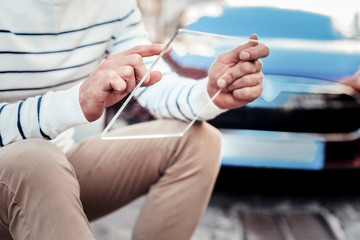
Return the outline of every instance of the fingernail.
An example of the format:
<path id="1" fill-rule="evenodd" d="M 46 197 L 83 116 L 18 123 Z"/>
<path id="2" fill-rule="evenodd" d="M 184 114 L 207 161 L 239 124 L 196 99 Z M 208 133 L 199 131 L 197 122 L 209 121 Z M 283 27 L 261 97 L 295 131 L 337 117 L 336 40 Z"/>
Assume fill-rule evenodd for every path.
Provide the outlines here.
<path id="1" fill-rule="evenodd" d="M 248 60 L 250 58 L 250 54 L 247 52 L 241 52 L 240 57 L 241 60 Z"/>
<path id="2" fill-rule="evenodd" d="M 225 88 L 227 83 L 226 82 L 224 79 L 219 79 L 217 83 L 218 87 L 221 88 Z"/>
<path id="3" fill-rule="evenodd" d="M 257 34 L 253 33 L 250 37 L 250 39 L 258 39 L 258 38 Z"/>

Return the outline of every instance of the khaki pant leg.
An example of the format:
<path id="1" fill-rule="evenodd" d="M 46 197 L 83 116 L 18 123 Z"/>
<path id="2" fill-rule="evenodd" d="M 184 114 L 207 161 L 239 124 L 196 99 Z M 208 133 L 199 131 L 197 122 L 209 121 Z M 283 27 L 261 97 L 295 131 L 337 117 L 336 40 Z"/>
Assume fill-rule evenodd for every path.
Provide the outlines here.
<path id="1" fill-rule="evenodd" d="M 94 239 L 91 233 L 87 219 L 83 211 L 82 205 L 79 198 L 79 185 L 72 167 L 62 152 L 52 143 L 42 140 L 25 140 L 0 148 L 0 239 L 6 239 L 27 240 L 31 239 L 42 240 L 83 240 Z"/>
<path id="2" fill-rule="evenodd" d="M 99 136 L 91 138 L 83 142 L 73 149 L 67 156 L 74 167 L 80 184 L 81 192 L 81 199 L 83 203 L 85 212 L 90 220 L 96 219 L 121 207 L 140 196 L 147 194 L 147 198 L 142 208 L 134 229 L 133 239 L 162 240 L 190 239 L 206 208 L 219 170 L 220 162 L 221 137 L 219 131 L 205 123 L 195 124 L 182 138 L 168 138 L 125 140 L 101 140 Z M 166 128 L 171 131 L 176 128 L 184 129 L 184 123 L 176 121 L 162 120 L 124 128 L 110 133 L 114 135 L 126 132 L 144 132 L 148 129 L 157 130 Z"/>

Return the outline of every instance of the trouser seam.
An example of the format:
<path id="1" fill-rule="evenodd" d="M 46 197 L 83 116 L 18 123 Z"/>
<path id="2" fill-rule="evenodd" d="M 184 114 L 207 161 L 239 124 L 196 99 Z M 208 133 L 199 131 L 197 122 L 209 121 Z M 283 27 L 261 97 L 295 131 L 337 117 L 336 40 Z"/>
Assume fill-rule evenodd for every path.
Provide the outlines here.
<path id="1" fill-rule="evenodd" d="M 32 234 L 33 236 L 31 229 L 30 230 L 30 225 L 28 220 L 25 215 L 25 212 L 22 205 L 17 201 L 15 199 L 15 191 L 12 190 L 7 184 L 2 181 L 0 181 L 0 184 L 4 185 L 8 190 L 8 191 L 14 195 L 13 199 L 12 199 L 15 204 L 20 208 L 21 213 L 25 220 L 26 226 L 26 227 L 28 230 L 30 234 L 30 238 L 31 240 L 33 239 Z"/>

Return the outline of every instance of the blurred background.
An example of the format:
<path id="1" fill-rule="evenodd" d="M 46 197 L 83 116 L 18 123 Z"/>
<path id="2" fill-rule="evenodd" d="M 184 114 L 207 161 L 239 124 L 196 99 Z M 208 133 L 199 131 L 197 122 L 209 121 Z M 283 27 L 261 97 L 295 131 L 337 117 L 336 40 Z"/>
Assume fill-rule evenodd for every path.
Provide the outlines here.
<path id="1" fill-rule="evenodd" d="M 271 51 L 269 57 L 264 60 L 264 91 L 260 98 L 243 108 L 227 112 L 208 122 L 222 131 L 224 143 L 221 171 L 209 206 L 192 240 L 218 240 L 222 239 L 261 240 L 338 240 L 360 240 L 360 96 L 357 90 L 341 83 L 346 79 L 356 76 L 360 63 L 360 4 L 353 0 L 332 1 L 242 0 L 185 0 L 181 1 L 167 0 L 138 0 L 151 41 L 165 43 L 180 28 L 223 35 L 248 38 L 252 33 L 258 33 L 261 42 L 269 46 Z M 91 224 L 96 239 L 130 239 L 132 227 L 145 196 L 122 209 Z M 188 75 L 186 68 L 206 71 L 209 66 L 190 55 L 175 59 L 178 74 Z M 88 132 L 79 129 L 77 136 L 79 140 Z M 139 110 L 134 113 L 134 118 L 145 116 Z M 110 117 L 116 110 L 107 113 Z"/>

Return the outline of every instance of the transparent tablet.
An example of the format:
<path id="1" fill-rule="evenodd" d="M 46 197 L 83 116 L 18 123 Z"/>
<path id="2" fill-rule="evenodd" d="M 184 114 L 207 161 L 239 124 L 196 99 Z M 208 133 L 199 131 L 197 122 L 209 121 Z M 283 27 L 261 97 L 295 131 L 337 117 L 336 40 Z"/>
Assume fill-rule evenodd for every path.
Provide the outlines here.
<path id="1" fill-rule="evenodd" d="M 201 32 L 183 29 L 179 29 L 165 45 L 164 49 L 160 55 L 148 59 L 144 59 L 144 63 L 148 65 L 148 71 L 131 93 L 122 103 L 118 110 L 114 111 L 114 115 L 107 125 L 101 135 L 103 140 L 130 139 L 155 138 L 176 137 L 182 137 L 187 131 L 211 105 L 213 101 L 220 92 L 216 93 L 195 115 L 183 114 L 184 118 L 178 117 L 174 117 L 171 123 L 172 127 L 167 127 L 168 120 L 161 122 L 162 126 L 155 127 L 157 118 L 139 104 L 136 100 L 145 89 L 141 86 L 151 71 L 158 70 L 163 73 L 163 77 L 160 81 L 167 81 L 166 78 L 176 76 L 180 80 L 192 85 L 196 81 L 207 81 L 207 72 L 219 53 L 233 49 L 250 41 L 258 42 L 252 39 L 228 36 Z M 171 53 L 166 54 L 171 47 Z M 159 98 L 159 96 L 154 96 L 154 99 Z M 166 101 L 166 97 L 160 100 Z M 177 106 L 179 110 L 183 106 Z M 186 103 L 191 105 L 191 101 Z M 150 87 L 154 88 L 156 84 Z M 120 129 L 116 131 L 109 130 Z M 178 87 L 175 85 L 170 87 Z"/>

